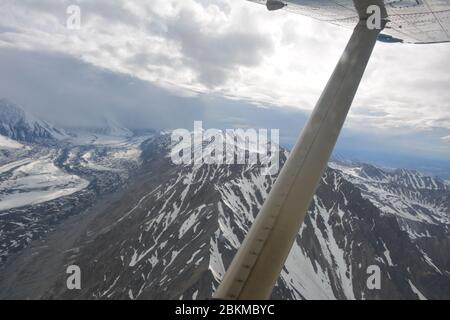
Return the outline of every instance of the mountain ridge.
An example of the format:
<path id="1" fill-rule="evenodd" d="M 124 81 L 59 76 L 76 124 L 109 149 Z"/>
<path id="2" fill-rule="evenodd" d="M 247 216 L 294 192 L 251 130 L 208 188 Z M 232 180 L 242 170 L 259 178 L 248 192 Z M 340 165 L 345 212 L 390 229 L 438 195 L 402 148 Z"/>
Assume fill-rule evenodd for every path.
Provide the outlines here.
<path id="1" fill-rule="evenodd" d="M 263 175 L 260 167 L 253 165 L 219 166 L 215 165 L 175 166 L 168 161 L 170 136 L 164 135 L 151 138 L 142 145 L 143 170 L 125 193 L 98 216 L 74 245 L 75 250 L 65 256 L 65 265 L 76 264 L 85 271 L 83 289 L 79 292 L 69 292 L 65 287 L 65 276 L 55 279 L 38 297 L 54 299 L 205 299 L 211 297 L 264 200 L 276 177 Z M 391 192 L 389 200 L 374 198 L 370 188 L 376 186 L 387 192 L 393 191 L 391 182 L 379 185 L 379 172 L 372 172 L 373 181 L 362 184 L 356 177 L 330 166 L 322 179 L 313 202 L 271 298 L 280 299 L 444 299 L 450 298 L 450 258 L 445 249 L 449 244 L 449 224 L 440 211 L 449 213 L 448 190 L 413 189 L 423 184 L 405 184 L 403 188 L 412 188 L 407 192 Z M 381 290 L 371 290 L 366 286 L 368 266 L 377 265 L 381 272 Z M 406 208 L 399 206 L 392 212 L 388 205 L 395 196 L 396 201 L 416 201 L 419 195 L 424 201 Z M 440 193 L 443 203 L 428 203 L 439 197 L 435 193 Z M 282 153 L 280 157 L 283 163 L 285 158 Z"/>
<path id="2" fill-rule="evenodd" d="M 47 140 L 62 140 L 69 137 L 67 133 L 62 129 L 57 128 L 45 121 L 40 120 L 23 110 L 19 105 L 15 104 L 4 98 L 0 100 L 0 135 L 19 141 L 32 143 Z"/>
<path id="3" fill-rule="evenodd" d="M 47 233 L 70 217 L 79 215 L 95 205 L 98 199 L 118 190 L 113 202 L 95 214 L 67 250 L 57 255 L 62 264 L 52 267 L 59 271 L 50 279 L 37 276 L 45 259 L 37 260 L 44 246 L 32 250 L 33 264 L 16 267 L 13 260 L 0 279 L 0 297 L 100 299 L 205 299 L 211 297 L 276 179 L 276 175 L 268 176 L 260 165 L 174 165 L 170 160 L 172 142 L 168 133 L 145 136 L 112 135 L 105 133 L 73 136 L 56 145 L 35 140 L 29 150 L 6 154 L 7 163 L 0 166 L 0 199 L 12 196 L 11 191 L 42 193 L 57 187 L 71 192 L 46 202 L 32 203 L 1 211 L 0 259 L 7 259 L 14 253 L 19 253 L 37 239 L 45 239 Z M 373 165 L 347 161 L 331 161 L 319 187 L 272 296 L 276 299 L 448 299 L 450 295 L 450 192 L 444 181 L 410 170 L 385 170 Z M 66 291 L 64 266 L 77 263 L 83 270 L 83 290 L 77 293 Z M 44 177 L 41 168 L 51 173 L 54 169 L 62 179 L 46 186 L 20 189 L 23 181 Z M 382 273 L 380 290 L 370 290 L 366 285 L 368 267 L 377 265 Z M 10 271 L 18 283 L 6 284 Z M 286 159 L 287 154 L 282 148 L 279 156 L 282 165 Z M 26 291 L 29 282 L 37 285 L 39 290 Z M 63 235 L 57 242 L 66 243 Z"/>

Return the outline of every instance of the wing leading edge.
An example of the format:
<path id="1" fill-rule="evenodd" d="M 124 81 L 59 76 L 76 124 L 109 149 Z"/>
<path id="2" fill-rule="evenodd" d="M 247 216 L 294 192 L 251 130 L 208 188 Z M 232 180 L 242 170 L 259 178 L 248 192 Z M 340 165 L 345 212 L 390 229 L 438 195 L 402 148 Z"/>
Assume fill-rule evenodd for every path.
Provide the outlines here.
<path id="1" fill-rule="evenodd" d="M 387 15 L 388 22 L 383 32 L 388 37 L 387 39 L 401 40 L 408 43 L 427 43 L 450 42 L 450 0 L 384 0 L 384 5 Z M 283 9 L 322 21 L 349 28 L 353 28 L 358 23 L 361 14 L 357 9 L 359 3 L 367 3 L 372 0 L 284 0 L 278 1 L 287 5 Z M 250 1 L 266 5 L 268 0 L 248 0 Z M 373 0 L 371 1 L 375 3 L 379 1 Z M 397 41 L 387 41 L 390 42 L 399 42 Z"/>

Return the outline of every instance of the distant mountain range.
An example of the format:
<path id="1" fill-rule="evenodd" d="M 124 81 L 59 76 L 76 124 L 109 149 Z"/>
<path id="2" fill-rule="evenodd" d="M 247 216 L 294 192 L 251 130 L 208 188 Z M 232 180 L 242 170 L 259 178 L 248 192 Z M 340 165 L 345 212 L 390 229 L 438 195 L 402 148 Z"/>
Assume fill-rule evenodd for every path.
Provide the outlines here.
<path id="1" fill-rule="evenodd" d="M 40 238 L 70 216 L 77 215 L 96 203 L 98 197 L 112 192 L 124 184 L 133 170 L 138 166 L 140 151 L 139 146 L 146 136 L 134 136 L 129 130 L 123 129 L 115 122 L 114 127 L 104 127 L 97 130 L 65 130 L 38 119 L 22 110 L 19 106 L 5 100 L 0 101 L 0 127 L 2 131 L 0 139 L 0 265 L 13 254 L 26 248 L 32 241 Z"/>
<path id="2" fill-rule="evenodd" d="M 55 128 L 55 127 L 44 121 L 40 120 L 25 112 L 17 105 L 5 99 L 0 99 L 0 135 L 19 141 L 30 142 L 36 142 L 44 140 L 61 140 L 69 137 L 64 130 Z"/>
<path id="3" fill-rule="evenodd" d="M 174 165 L 170 160 L 171 143 L 169 134 L 131 135 L 122 129 L 101 129 L 95 133 L 74 136 L 57 129 L 47 131 L 33 130 L 38 122 L 26 121 L 21 117 L 12 116 L 1 125 L 10 129 L 8 137 L 21 141 L 16 149 L 10 147 L 0 158 L 0 257 L 0 298 L 155 299 L 204 299 L 212 296 L 277 176 L 266 176 L 259 165 Z M 412 170 L 388 170 L 362 163 L 341 160 L 330 162 L 273 294 L 275 299 L 450 299 L 450 186 L 441 179 L 427 176 Z M 82 291 L 67 291 L 65 267 L 71 264 L 79 265 L 83 272 Z M 367 284 L 369 266 L 377 266 L 381 273 L 381 289 L 369 289 Z M 37 143 L 42 139 L 58 139 L 50 132 L 57 132 L 66 137 L 57 144 Z M 286 161 L 287 151 L 280 150 L 281 165 Z M 28 134 L 21 134 L 25 122 Z"/>

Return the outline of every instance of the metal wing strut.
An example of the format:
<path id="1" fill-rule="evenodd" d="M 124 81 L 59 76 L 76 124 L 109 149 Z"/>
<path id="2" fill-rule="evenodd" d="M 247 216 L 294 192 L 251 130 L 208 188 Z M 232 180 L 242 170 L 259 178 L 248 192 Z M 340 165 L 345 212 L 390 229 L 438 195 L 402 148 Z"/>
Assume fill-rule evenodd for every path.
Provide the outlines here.
<path id="1" fill-rule="evenodd" d="M 237 254 L 231 264 L 214 296 L 218 299 L 268 299 L 278 278 L 300 228 L 324 172 L 357 90 L 379 34 L 381 30 L 369 30 L 365 21 L 363 17 L 354 29 L 350 40 L 298 141 L 291 153 L 269 195 Z"/>

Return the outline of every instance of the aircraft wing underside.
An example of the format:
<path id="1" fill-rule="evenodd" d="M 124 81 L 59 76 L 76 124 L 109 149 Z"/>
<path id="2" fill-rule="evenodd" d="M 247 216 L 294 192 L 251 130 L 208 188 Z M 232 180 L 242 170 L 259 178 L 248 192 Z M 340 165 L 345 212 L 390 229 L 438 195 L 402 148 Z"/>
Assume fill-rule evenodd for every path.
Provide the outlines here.
<path id="1" fill-rule="evenodd" d="M 384 34 L 391 36 L 409 43 L 425 43 L 450 42 L 450 0 L 383 0 L 387 14 L 388 23 L 383 31 Z M 360 15 L 355 7 L 353 0 L 287 0 L 281 1 L 288 5 L 284 9 L 309 17 L 341 26 L 353 28 L 358 22 Z M 249 0 L 249 1 L 266 4 L 266 0 Z M 355 0 L 356 3 L 361 2 L 366 2 L 369 0 Z"/>

